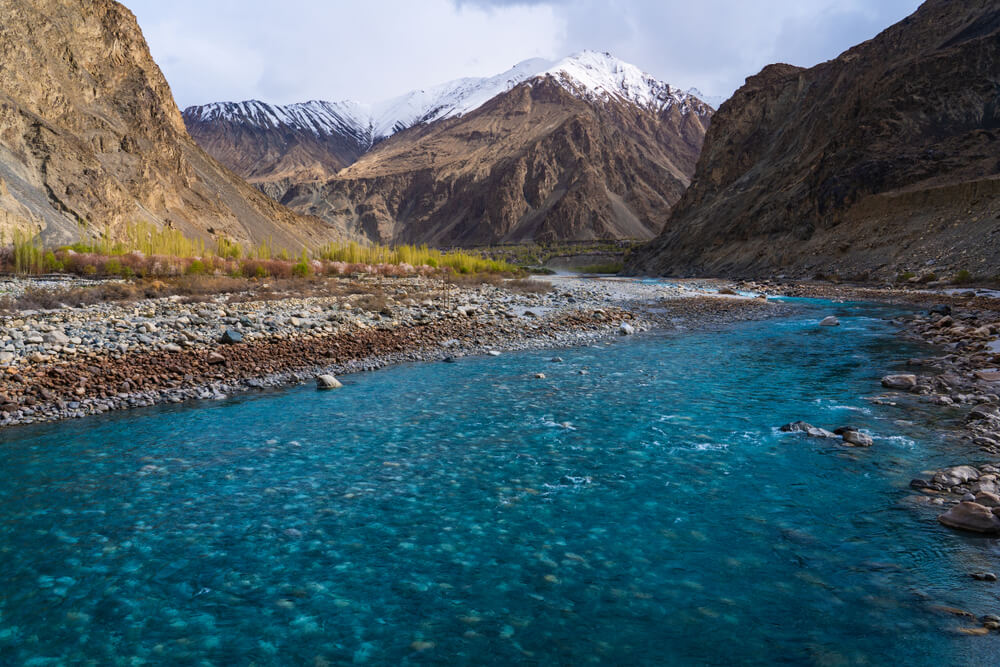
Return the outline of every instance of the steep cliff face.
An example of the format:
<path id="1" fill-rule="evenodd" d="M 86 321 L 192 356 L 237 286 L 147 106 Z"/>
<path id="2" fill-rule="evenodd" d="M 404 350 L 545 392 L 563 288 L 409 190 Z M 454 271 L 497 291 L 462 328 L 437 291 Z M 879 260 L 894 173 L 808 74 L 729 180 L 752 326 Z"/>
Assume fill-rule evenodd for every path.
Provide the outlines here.
<path id="1" fill-rule="evenodd" d="M 153 60 L 133 15 L 113 0 L 0 0 L 0 163 L 0 229 L 9 240 L 14 229 L 40 233 L 48 242 L 67 242 L 107 228 L 113 232 L 126 223 L 141 220 L 172 226 L 191 236 L 211 237 L 209 230 L 246 242 L 268 239 L 290 248 L 342 236 L 342 232 L 319 220 L 305 218 L 279 206 L 210 158 L 188 135 L 167 84 Z"/>
<path id="2" fill-rule="evenodd" d="M 809 69 L 774 64 L 748 80 L 713 118 L 691 187 L 676 205 L 662 234 L 631 257 L 626 270 L 651 274 L 823 274 L 890 276 L 904 271 L 945 273 L 963 269 L 982 275 L 1000 274 L 1000 7 L 991 0 L 929 0 L 911 16 L 837 58 Z"/>
<path id="3" fill-rule="evenodd" d="M 247 177 L 265 193 L 296 211 L 311 214 L 379 242 L 407 242 L 446 245 L 525 241 L 653 238 L 689 181 L 713 110 L 694 96 L 677 90 L 608 55 L 584 52 L 554 64 L 529 60 L 494 78 L 460 80 L 426 91 L 418 91 L 370 108 L 317 102 L 280 107 L 250 103 L 213 104 L 185 110 L 185 121 L 202 146 Z M 330 146 L 335 138 L 366 150 L 346 168 L 335 171 L 344 160 L 329 149 L 324 156 L 313 149 L 324 142 Z"/>

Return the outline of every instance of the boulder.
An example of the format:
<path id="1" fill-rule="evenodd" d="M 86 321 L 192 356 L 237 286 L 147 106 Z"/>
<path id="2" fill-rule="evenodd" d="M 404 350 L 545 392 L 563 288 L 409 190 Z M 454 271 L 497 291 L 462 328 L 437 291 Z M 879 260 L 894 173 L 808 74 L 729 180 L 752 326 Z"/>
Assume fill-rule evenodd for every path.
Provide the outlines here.
<path id="1" fill-rule="evenodd" d="M 1000 414 L 996 405 L 985 403 L 976 406 L 971 410 L 967 418 L 969 421 L 979 421 L 996 419 Z"/>
<path id="2" fill-rule="evenodd" d="M 229 329 L 227 328 L 222 335 L 219 341 L 224 344 L 234 344 L 242 342 L 243 337 L 241 333 L 233 329 Z"/>
<path id="3" fill-rule="evenodd" d="M 316 376 L 317 389 L 322 390 L 326 390 L 340 388 L 344 385 L 332 375 L 326 374 Z"/>
<path id="4" fill-rule="evenodd" d="M 840 325 L 839 319 L 834 316 L 827 316 L 820 321 L 819 326 L 825 326 L 832 327 Z"/>
<path id="5" fill-rule="evenodd" d="M 987 534 L 1000 534 L 1000 519 L 987 507 L 978 503 L 963 501 L 938 517 L 939 522 L 949 527 L 972 532 Z"/>
<path id="6" fill-rule="evenodd" d="M 619 333 L 622 335 L 631 335 L 635 333 L 635 328 L 627 322 L 622 322 L 619 327 Z"/>
<path id="7" fill-rule="evenodd" d="M 844 430 L 841 436 L 845 445 L 856 447 L 871 447 L 873 444 L 873 439 L 868 435 L 855 430 Z"/>
<path id="8" fill-rule="evenodd" d="M 975 502 L 991 509 L 1000 507 L 1000 496 L 994 493 L 983 491 L 981 491 L 975 495 Z"/>
<path id="9" fill-rule="evenodd" d="M 207 364 L 213 365 L 224 364 L 226 360 L 222 355 L 216 352 L 210 352 L 207 358 Z"/>
<path id="10" fill-rule="evenodd" d="M 905 391 L 909 391 L 913 389 L 917 386 L 917 376 L 910 374 L 901 374 L 897 375 L 888 375 L 882 378 L 881 383 L 883 387 L 890 389 Z"/>
<path id="11" fill-rule="evenodd" d="M 932 481 L 946 487 L 957 486 L 971 481 L 975 481 L 979 479 L 980 473 L 976 468 L 966 465 L 962 465 L 944 469 L 935 474 Z"/>
<path id="12" fill-rule="evenodd" d="M 1000 487 L 999 489 L 996 480 L 990 480 L 980 479 L 980 480 L 970 485 L 970 490 L 974 493 L 984 492 L 994 494 L 1000 492 Z"/>
<path id="13" fill-rule="evenodd" d="M 790 432 L 794 433 L 799 432 L 804 433 L 811 437 L 822 438 L 831 438 L 838 437 L 834 433 L 822 428 L 816 427 L 804 421 L 791 422 L 780 427 L 780 431 L 785 432 Z"/>

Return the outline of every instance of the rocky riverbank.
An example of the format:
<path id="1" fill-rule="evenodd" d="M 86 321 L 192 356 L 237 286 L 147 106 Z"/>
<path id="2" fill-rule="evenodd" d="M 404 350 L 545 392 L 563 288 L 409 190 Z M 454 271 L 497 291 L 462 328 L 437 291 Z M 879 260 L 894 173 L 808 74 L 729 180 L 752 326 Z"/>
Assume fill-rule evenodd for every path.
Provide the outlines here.
<path id="1" fill-rule="evenodd" d="M 489 284 L 462 286 L 424 277 L 394 278 L 370 277 L 328 281 L 305 297 L 286 294 L 232 293 L 201 300 L 176 296 L 125 303 L 101 303 L 83 307 L 19 312 L 3 316 L 0 354 L 0 426 L 82 417 L 112 410 L 197 399 L 207 399 L 312 379 L 320 373 L 341 374 L 378 368 L 399 362 L 436 360 L 519 349 L 581 345 L 600 338 L 651 329 L 705 326 L 784 313 L 784 307 L 758 299 L 722 297 L 702 291 L 629 281 L 557 279 L 554 284 Z"/>
<path id="2" fill-rule="evenodd" d="M 983 452 L 983 456 L 913 479 L 910 487 L 920 494 L 912 498 L 914 502 L 947 508 L 938 521 L 951 528 L 984 535 L 1000 535 L 1000 408 L 1000 303 L 991 298 L 968 295 L 963 300 L 935 304 L 923 315 L 902 321 L 904 335 L 934 345 L 944 353 L 939 356 L 909 360 L 913 373 L 888 376 L 882 380 L 883 386 L 897 393 L 913 395 L 949 411 L 955 419 L 959 438 Z"/>

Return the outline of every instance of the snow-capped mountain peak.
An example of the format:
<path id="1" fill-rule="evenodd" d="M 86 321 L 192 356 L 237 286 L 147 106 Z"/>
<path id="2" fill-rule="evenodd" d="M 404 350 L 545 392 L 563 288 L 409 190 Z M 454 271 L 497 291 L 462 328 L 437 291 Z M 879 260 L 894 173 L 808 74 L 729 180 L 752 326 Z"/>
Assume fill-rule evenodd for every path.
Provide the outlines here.
<path id="1" fill-rule="evenodd" d="M 344 134 L 354 136 L 360 145 L 367 148 L 379 140 L 415 125 L 468 114 L 498 95 L 522 83 L 550 76 L 570 93 L 597 101 L 621 100 L 658 112 L 679 104 L 683 113 L 706 113 L 706 108 L 694 92 L 675 89 L 637 68 L 606 53 L 582 51 L 556 62 L 535 58 L 522 61 L 507 71 L 491 77 L 458 79 L 424 89 L 419 89 L 376 104 L 367 104 L 348 100 L 339 102 L 313 101 L 288 105 L 271 105 L 257 100 L 215 103 L 185 109 L 184 116 L 199 122 L 233 120 L 267 128 L 285 126 L 314 133 L 318 136 Z"/>
<path id="2" fill-rule="evenodd" d="M 591 51 L 583 51 L 572 55 L 556 63 L 538 76 L 551 76 L 568 90 L 588 98 L 604 100 L 617 99 L 630 102 L 644 108 L 660 111 L 675 105 L 681 105 L 682 111 L 699 110 L 691 103 L 695 96 L 690 93 L 676 89 L 644 72 L 637 67 L 608 54 Z"/>

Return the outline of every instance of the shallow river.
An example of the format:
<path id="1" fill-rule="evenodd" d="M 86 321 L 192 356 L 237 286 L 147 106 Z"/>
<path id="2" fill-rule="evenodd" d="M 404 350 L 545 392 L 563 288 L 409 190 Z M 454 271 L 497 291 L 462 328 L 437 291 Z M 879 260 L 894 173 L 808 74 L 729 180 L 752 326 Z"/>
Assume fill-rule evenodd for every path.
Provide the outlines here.
<path id="1" fill-rule="evenodd" d="M 880 377 L 921 351 L 898 342 L 881 306 L 800 301 L 794 317 L 703 332 L 632 336 L 593 347 L 403 366 L 344 378 L 345 388 L 327 393 L 305 387 L 214 402 L 152 409 L 0 432 L 0 664 L 315 664 L 366 663 L 585 664 L 997 664 L 1000 638 L 959 636 L 961 620 L 933 609 L 942 603 L 996 614 L 998 586 L 969 580 L 969 572 L 996 568 L 996 542 L 949 533 L 934 522 L 935 512 L 905 505 L 908 481 L 929 466 L 965 462 L 966 453 L 923 427 L 921 413 L 869 404 Z M 800 418 L 825 428 L 855 424 L 875 436 L 875 447 L 863 451 L 776 431 L 779 425 Z M 830 312 L 842 317 L 839 329 L 816 326 Z"/>

